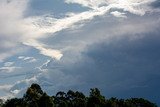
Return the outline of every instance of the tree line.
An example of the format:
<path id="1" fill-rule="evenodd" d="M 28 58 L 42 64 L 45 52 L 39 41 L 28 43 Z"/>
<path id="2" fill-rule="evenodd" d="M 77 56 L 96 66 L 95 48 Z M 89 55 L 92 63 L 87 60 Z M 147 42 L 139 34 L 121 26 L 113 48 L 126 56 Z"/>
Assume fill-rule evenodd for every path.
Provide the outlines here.
<path id="1" fill-rule="evenodd" d="M 23 97 L 21 98 L 16 98 L 8 99 L 8 100 L 4 102 L 1 99 L 0 102 L 0 107 L 157 107 L 157 105 L 149 101 L 142 98 L 138 98 L 122 99 L 113 98 L 107 99 L 102 95 L 101 94 L 98 88 L 96 88 L 90 89 L 90 93 L 89 96 L 85 96 L 82 92 L 69 90 L 68 92 L 59 91 L 56 95 L 52 96 L 47 95 L 47 93 L 43 92 L 41 88 L 38 84 L 32 84 L 27 90 Z"/>

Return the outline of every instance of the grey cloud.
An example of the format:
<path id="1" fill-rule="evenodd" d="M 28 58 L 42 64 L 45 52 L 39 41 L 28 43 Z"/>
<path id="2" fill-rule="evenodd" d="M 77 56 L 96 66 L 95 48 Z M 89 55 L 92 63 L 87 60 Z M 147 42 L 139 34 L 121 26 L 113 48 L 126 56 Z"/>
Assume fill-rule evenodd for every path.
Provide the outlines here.
<path id="1" fill-rule="evenodd" d="M 55 49 L 58 48 L 64 53 L 64 57 L 59 61 L 54 60 L 52 59 L 45 64 L 41 68 L 41 75 L 36 76 L 36 80 L 43 88 L 47 92 L 52 95 L 59 90 L 66 90 L 71 89 L 76 90 L 80 90 L 84 92 L 88 92 L 89 88 L 96 87 L 100 88 L 105 95 L 109 97 L 112 96 L 124 97 L 124 98 L 132 96 L 144 97 L 152 99 L 150 96 L 152 93 L 154 97 L 158 97 L 158 94 L 153 93 L 152 91 L 148 94 L 142 93 L 149 90 L 157 91 L 158 88 L 151 88 L 157 86 L 153 84 L 158 80 L 158 63 L 159 53 L 158 49 L 160 44 L 159 43 L 159 38 L 158 34 L 159 22 L 156 17 L 146 16 L 139 18 L 139 16 L 129 16 L 129 18 L 125 20 L 121 20 L 108 16 L 101 18 L 97 17 L 85 26 L 80 29 L 68 30 L 69 29 L 64 30 L 53 37 L 51 36 L 47 39 L 40 41 Z M 13 90 L 20 89 L 17 86 L 21 87 L 22 82 L 16 84 L 16 86 Z M 154 102 L 159 99 L 153 98 Z M 29 83 L 23 87 L 27 87 L 30 83 Z M 135 90 L 139 90 L 136 93 Z"/>
<path id="2" fill-rule="evenodd" d="M 49 40 L 41 40 L 54 48 L 60 48 L 64 53 L 64 57 L 60 61 L 56 61 L 52 60 L 45 64 L 42 68 L 42 70 L 47 70 L 47 72 L 44 72 L 45 76 L 39 78 L 40 84 L 48 84 L 48 87 L 44 89 L 51 94 L 58 90 L 65 90 L 69 89 L 80 90 L 87 92 L 88 88 L 96 87 L 100 88 L 105 95 L 109 97 L 112 96 L 116 96 L 125 98 L 132 96 L 139 97 L 143 97 L 159 102 L 159 95 L 157 94 L 159 87 L 156 86 L 160 84 L 157 83 L 159 75 L 160 75 L 159 70 L 160 57 L 159 56 L 160 52 L 159 50 L 160 46 L 159 39 L 160 41 L 159 32 L 159 21 L 154 19 L 158 17 L 146 16 L 139 18 L 139 16 L 129 16 L 129 18 L 125 20 L 119 20 L 112 17 L 107 17 L 109 19 L 105 20 L 106 17 L 100 18 L 98 17 L 89 24 L 85 26 L 81 29 L 72 31 L 66 30 L 57 34 L 53 39 L 50 36 Z M 113 20 L 108 20 L 111 18 Z"/>
<path id="3" fill-rule="evenodd" d="M 138 39 L 132 40 L 128 37 L 122 37 L 118 40 L 114 39 L 109 43 L 102 42 L 92 45 L 88 47 L 87 51 L 81 53 L 83 59 L 75 62 L 70 65 L 62 63 L 63 61 L 67 63 L 67 59 L 62 59 L 62 62 L 52 61 L 48 62 L 47 67 L 49 71 L 49 78 L 44 81 L 48 81 L 56 87 L 48 87 L 49 92 L 52 93 L 58 88 L 63 90 L 72 88 L 73 89 L 83 90 L 83 91 L 93 87 L 97 87 L 101 89 L 104 94 L 109 97 L 112 96 L 116 96 L 124 98 L 133 96 L 134 97 L 144 97 L 157 102 L 159 101 L 159 93 L 157 93 L 160 87 L 158 87 L 160 84 L 158 83 L 160 75 L 159 71 L 160 61 L 160 55 L 159 57 L 160 52 L 159 50 L 160 46 L 159 39 L 160 41 L 159 32 L 155 33 L 144 33 L 145 37 Z M 60 68 L 56 68 L 57 66 L 61 66 Z"/>
<path id="4" fill-rule="evenodd" d="M 150 5 L 153 6 L 155 8 L 160 8 L 160 1 L 158 0 L 157 0 Z"/>

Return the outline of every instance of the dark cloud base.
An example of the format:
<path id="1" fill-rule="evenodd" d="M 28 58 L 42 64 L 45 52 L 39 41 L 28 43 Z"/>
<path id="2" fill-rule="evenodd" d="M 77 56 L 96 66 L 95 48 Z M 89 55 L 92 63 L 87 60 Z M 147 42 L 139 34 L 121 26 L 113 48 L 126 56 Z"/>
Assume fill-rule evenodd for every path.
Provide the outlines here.
<path id="1" fill-rule="evenodd" d="M 158 0 L 154 2 L 151 4 L 154 8 L 160 8 L 160 1 Z"/>
<path id="2" fill-rule="evenodd" d="M 64 64 L 61 62 L 65 62 L 65 57 L 69 58 L 69 55 L 64 56 L 60 63 L 54 61 L 49 63 L 47 67 L 52 71 L 55 65 L 58 66 L 62 64 L 63 68 L 59 69 L 64 75 L 64 77 L 58 74 L 58 76 L 66 79 L 66 83 L 62 83 L 63 82 L 53 79 L 55 85 L 60 82 L 63 86 L 58 87 L 57 90 L 61 89 L 66 90 L 70 89 L 84 91 L 82 92 L 87 92 L 88 88 L 97 87 L 102 90 L 103 94 L 107 97 L 113 97 L 113 96 L 121 98 L 140 97 L 146 98 L 154 102 L 159 102 L 160 96 L 159 89 L 160 91 L 160 82 L 159 84 L 160 78 L 160 67 L 159 69 L 160 63 L 160 41 L 159 32 L 152 33 L 133 35 L 138 38 L 134 39 L 130 36 L 123 36 L 119 38 L 112 39 L 109 43 L 105 42 L 96 43 L 96 44 L 88 46 L 87 51 L 81 53 L 83 59 L 71 65 Z M 54 87 L 52 87 L 52 90 L 46 89 L 52 94 Z M 66 85 L 71 83 L 72 81 L 76 82 L 71 85 Z M 55 74 L 51 72 L 53 78 Z"/>
<path id="3" fill-rule="evenodd" d="M 142 97 L 150 99 L 156 101 L 154 102 L 159 102 L 160 96 L 159 98 L 160 94 L 158 91 L 160 89 L 160 85 L 158 81 L 160 80 L 160 67 L 159 69 L 160 63 L 160 52 L 159 47 L 160 49 L 160 44 L 159 39 L 160 41 L 159 33 L 154 32 L 156 33 L 142 34 L 141 33 L 142 38 L 134 39 L 136 40 L 131 40 L 130 37 L 124 37 L 115 41 L 116 40 L 114 40 L 108 44 L 104 42 L 104 43 L 95 44 L 94 46 L 89 47 L 89 51 L 84 54 L 94 61 L 94 65 L 92 67 L 88 72 L 92 71 L 86 76 L 86 80 L 90 79 L 90 81 L 94 81 L 96 85 L 100 87 L 107 96 L 116 96 L 124 98 L 129 97 Z M 87 66 L 83 66 L 82 68 L 87 68 Z"/>

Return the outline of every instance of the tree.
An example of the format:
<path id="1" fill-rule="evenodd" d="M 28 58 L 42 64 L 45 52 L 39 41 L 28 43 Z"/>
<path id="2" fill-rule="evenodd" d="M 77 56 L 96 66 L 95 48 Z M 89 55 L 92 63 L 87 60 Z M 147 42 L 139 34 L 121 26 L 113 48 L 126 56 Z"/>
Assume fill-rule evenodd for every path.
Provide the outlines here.
<path id="1" fill-rule="evenodd" d="M 69 100 L 70 104 L 70 106 L 75 107 L 86 107 L 86 98 L 84 94 L 80 92 L 77 91 L 75 92 L 71 90 L 70 89 L 67 93 L 67 99 Z"/>
<path id="2" fill-rule="evenodd" d="M 55 98 L 55 103 L 57 106 L 58 107 L 68 107 L 69 104 L 68 103 L 67 96 L 65 92 L 59 91 L 54 98 Z"/>
<path id="3" fill-rule="evenodd" d="M 56 95 L 51 97 L 44 92 L 42 91 L 41 87 L 37 84 L 33 84 L 27 89 L 26 93 L 23 98 L 16 98 L 8 99 L 4 104 L 2 99 L 1 101 L 0 99 L 0 107 L 157 107 L 157 105 L 149 101 L 142 98 L 134 98 L 123 100 L 125 99 L 119 99 L 115 98 L 105 99 L 105 97 L 101 95 L 100 90 L 97 88 L 95 88 L 91 89 L 89 97 L 86 97 L 82 92 L 69 90 L 67 93 L 63 92 L 64 91 L 59 91 Z"/>
<path id="4" fill-rule="evenodd" d="M 75 94 L 75 99 L 73 100 L 75 103 L 74 107 L 86 107 L 87 103 L 86 105 L 86 98 L 84 94 L 80 92 L 76 91 Z"/>
<path id="5" fill-rule="evenodd" d="M 39 100 L 38 102 L 38 106 L 41 107 L 54 107 L 54 105 L 53 98 L 49 96 L 45 93 L 43 93 L 43 94 Z"/>
<path id="6" fill-rule="evenodd" d="M 109 107 L 126 107 L 124 105 L 120 106 L 122 104 L 119 104 L 119 100 L 116 98 L 113 97 L 111 98 L 110 99 L 106 101 L 106 106 Z M 121 100 L 121 102 L 122 102 L 122 101 Z"/>
<path id="7" fill-rule="evenodd" d="M 28 105 L 30 106 L 28 107 L 38 107 L 38 100 L 42 97 L 43 93 L 42 89 L 41 88 L 38 84 L 32 84 L 31 87 L 28 88 L 26 92 L 26 93 L 23 98 L 24 100 L 27 104 Z"/>
<path id="8" fill-rule="evenodd" d="M 19 98 L 11 98 L 13 99 L 8 99 L 2 107 L 28 107 L 26 103 L 27 102 L 23 102 L 25 101 L 21 98 L 17 99 Z"/>
<path id="9" fill-rule="evenodd" d="M 32 84 L 31 87 L 28 88 L 26 94 L 24 95 L 24 99 L 27 101 L 36 101 L 40 99 L 40 98 L 43 94 L 43 92 L 41 88 L 38 84 Z"/>
<path id="10" fill-rule="evenodd" d="M 156 107 L 158 106 L 153 103 L 149 102 L 149 101 L 142 98 L 130 98 L 132 99 L 127 99 L 126 102 L 125 102 L 127 107 Z"/>
<path id="11" fill-rule="evenodd" d="M 106 103 L 105 98 L 105 97 L 101 95 L 100 90 L 99 92 L 98 88 L 94 88 L 92 89 L 91 90 L 90 95 L 88 99 L 87 106 L 88 107 L 105 107 L 105 101 Z"/>

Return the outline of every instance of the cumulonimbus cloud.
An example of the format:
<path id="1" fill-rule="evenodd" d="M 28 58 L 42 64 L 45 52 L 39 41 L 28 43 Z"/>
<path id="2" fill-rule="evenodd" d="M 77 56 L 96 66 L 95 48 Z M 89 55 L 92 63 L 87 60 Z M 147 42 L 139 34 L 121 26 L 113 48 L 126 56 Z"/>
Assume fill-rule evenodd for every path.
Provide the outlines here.
<path id="1" fill-rule="evenodd" d="M 94 17 L 98 16 L 102 16 L 110 12 L 111 9 L 120 9 L 124 12 L 122 13 L 128 12 L 139 15 L 144 15 L 146 11 L 151 11 L 149 7 L 147 5 L 155 0 L 127 0 L 129 1 L 119 0 L 120 1 L 114 0 L 66 0 L 66 3 L 70 4 L 71 3 L 75 3 L 87 7 L 91 8 L 87 11 L 79 13 L 75 13 L 68 17 L 56 18 L 53 16 L 46 18 L 44 14 L 44 16 L 26 17 L 24 17 L 25 10 L 27 10 L 27 5 L 29 2 L 29 0 L 13 0 L 8 3 L 7 3 L 3 0 L 2 4 L 0 5 L 2 10 L 0 10 L 0 23 L 1 21 L 3 26 L 0 25 L 0 27 L 4 28 L 0 31 L 0 41 L 1 43 L 5 43 L 5 45 L 0 46 L 1 50 L 0 51 L 0 60 L 3 60 L 8 57 L 20 51 L 15 51 L 15 48 L 22 44 L 18 44 L 21 43 L 26 46 L 30 46 L 40 51 L 40 55 L 41 54 L 48 56 L 57 60 L 60 60 L 63 55 L 63 52 L 59 49 L 53 49 L 37 40 L 40 38 L 47 38 L 46 34 L 50 33 L 54 34 L 65 29 L 69 29 L 82 23 L 86 24 L 86 21 L 91 21 Z M 30 79 L 26 79 L 18 82 L 14 85 L 20 84 L 25 82 L 26 83 L 34 81 L 34 82 L 37 81 L 38 76 L 37 76 Z M 133 25 L 132 27 L 129 23 L 128 25 L 121 27 L 125 31 L 121 32 L 117 33 L 129 32 L 133 30 Z M 119 31 L 119 26 L 115 29 L 113 29 L 114 34 L 116 29 Z M 144 28 L 140 26 L 136 29 L 140 30 L 139 28 Z M 13 91 L 16 89 L 12 90 L 13 93 L 18 91 Z M 66 78 L 69 80 L 70 76 Z M 13 51 L 7 51 L 11 49 Z M 18 7 L 15 5 L 19 5 Z M 11 14 L 11 12 L 13 13 L 15 14 Z M 61 71 L 62 75 L 65 75 L 62 73 Z M 130 26 L 130 29 L 126 29 L 129 28 Z M 54 72 L 57 73 L 59 72 Z"/>

